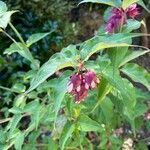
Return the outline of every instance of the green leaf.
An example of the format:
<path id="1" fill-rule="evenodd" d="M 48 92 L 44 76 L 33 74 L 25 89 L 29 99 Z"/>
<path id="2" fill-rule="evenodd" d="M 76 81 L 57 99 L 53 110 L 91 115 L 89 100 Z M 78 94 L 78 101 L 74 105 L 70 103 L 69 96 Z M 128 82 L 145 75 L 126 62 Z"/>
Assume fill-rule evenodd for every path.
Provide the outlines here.
<path id="1" fill-rule="evenodd" d="M 5 29 L 10 21 L 11 17 L 12 14 L 16 12 L 17 11 L 9 11 L 1 13 L 0 14 L 0 28 L 1 28 Z"/>
<path id="2" fill-rule="evenodd" d="M 122 7 L 124 10 L 128 8 L 131 4 L 138 2 L 140 0 L 123 0 Z"/>
<path id="3" fill-rule="evenodd" d="M 75 66 L 76 64 L 76 62 L 79 58 L 78 51 L 76 50 L 76 46 L 71 45 L 66 48 L 65 48 L 60 52 L 53 55 L 39 70 L 31 82 L 30 87 L 26 92 L 27 93 L 33 90 L 43 82 L 49 77 L 55 73 L 57 71 L 66 67 Z"/>
<path id="4" fill-rule="evenodd" d="M 9 136 L 11 136 L 13 132 L 16 128 L 18 124 L 22 117 L 22 115 L 20 114 L 16 114 L 16 116 L 15 114 L 9 123 L 7 127 L 7 131 L 8 130 L 10 129 L 9 134 Z"/>
<path id="5" fill-rule="evenodd" d="M 127 47 L 131 45 L 128 44 L 128 40 L 129 40 L 134 37 L 142 36 L 144 34 L 136 33 L 120 33 L 116 34 L 107 34 L 99 36 L 96 36 L 89 40 L 85 41 L 81 47 L 81 57 L 84 61 L 88 60 L 91 55 L 100 51 L 101 50 L 109 48 L 118 47 Z"/>
<path id="6" fill-rule="evenodd" d="M 34 122 L 34 123 L 37 129 L 40 119 L 41 119 L 40 116 L 41 105 L 40 104 L 38 101 L 33 101 L 29 103 L 24 107 L 23 112 L 26 112 L 31 114 L 31 121 Z"/>
<path id="7" fill-rule="evenodd" d="M 126 24 L 124 25 L 122 31 L 123 29 L 123 33 L 130 33 L 130 32 L 139 28 L 140 28 L 141 24 L 142 23 L 136 20 L 130 19 L 128 19 Z"/>
<path id="8" fill-rule="evenodd" d="M 150 11 L 146 6 L 143 0 L 139 0 L 138 3 L 138 4 L 144 8 L 149 14 L 150 12 Z"/>
<path id="9" fill-rule="evenodd" d="M 61 134 L 60 141 L 59 140 L 61 150 L 63 150 L 67 141 L 71 136 L 75 128 L 75 125 L 70 123 L 71 122 L 67 122 L 65 125 Z"/>
<path id="10" fill-rule="evenodd" d="M 78 128 L 79 130 L 87 132 L 88 131 L 100 131 L 100 127 L 99 123 L 98 123 L 90 118 L 86 115 L 82 115 L 84 114 L 80 115 L 77 121 Z"/>
<path id="11" fill-rule="evenodd" d="M 110 83 L 108 84 L 110 84 L 115 88 L 120 91 L 121 94 L 124 100 L 125 101 L 123 101 L 126 107 L 130 109 L 132 109 L 135 105 L 136 100 L 135 96 L 135 92 L 134 87 L 129 84 L 129 82 L 126 82 L 128 81 L 120 77 L 119 73 L 116 72 L 114 73 L 111 66 L 106 70 L 105 69 L 105 73 L 104 71 L 102 76 Z"/>
<path id="12" fill-rule="evenodd" d="M 136 64 L 130 63 L 128 64 L 126 64 L 121 70 L 124 74 L 128 75 L 133 81 L 138 82 L 142 84 L 150 91 L 150 73 L 149 73 L 143 68 Z"/>
<path id="13" fill-rule="evenodd" d="M 113 106 L 114 106 L 110 99 L 109 98 L 105 98 L 102 102 L 100 106 L 101 106 L 102 111 L 105 117 L 106 123 L 108 125 L 112 125 L 112 124 L 114 120 L 113 118 L 114 114 L 114 110 Z"/>
<path id="14" fill-rule="evenodd" d="M 22 146 L 24 141 L 24 133 L 21 133 L 21 131 L 15 140 L 15 144 L 14 145 L 16 150 L 22 150 Z"/>
<path id="15" fill-rule="evenodd" d="M 116 7 L 121 7 L 121 0 L 84 0 L 79 3 L 80 4 L 89 2 L 94 3 L 104 4 Z"/>
<path id="16" fill-rule="evenodd" d="M 33 101 L 25 105 L 24 110 L 23 108 L 23 112 L 27 112 L 33 114 L 35 114 L 37 109 L 38 109 L 40 105 L 38 101 Z"/>
<path id="17" fill-rule="evenodd" d="M 146 112 L 147 112 L 148 108 L 146 105 L 147 104 L 143 104 L 137 103 L 134 109 L 134 116 L 135 118 L 141 116 Z"/>
<path id="18" fill-rule="evenodd" d="M 32 62 L 33 62 L 33 59 L 32 55 L 26 48 L 22 43 L 16 42 L 18 43 L 15 43 L 11 44 L 9 48 L 5 49 L 4 54 L 10 55 L 16 52 L 17 52 L 22 56 L 28 60 Z"/>
<path id="19" fill-rule="evenodd" d="M 26 87 L 21 83 L 15 83 L 11 89 L 15 92 L 17 93 L 21 93 L 25 92 Z"/>
<path id="20" fill-rule="evenodd" d="M 103 78 L 100 79 L 100 84 L 98 86 L 98 99 L 97 97 L 98 100 L 96 104 L 92 110 L 92 112 L 101 104 L 107 94 L 110 92 L 111 88 L 111 87 L 107 80 Z"/>
<path id="21" fill-rule="evenodd" d="M 137 50 L 139 51 L 128 51 L 124 58 L 123 59 L 119 67 L 123 66 L 124 65 L 128 62 L 134 59 L 147 53 L 150 52 L 149 50 L 144 50 L 146 51 L 142 50 Z"/>
<path id="22" fill-rule="evenodd" d="M 33 34 L 29 37 L 27 41 L 26 40 L 27 47 L 29 47 L 33 44 L 37 42 L 45 37 L 53 32 L 54 31 L 50 32 L 44 33 L 39 33 Z"/>
<path id="23" fill-rule="evenodd" d="M 54 88 L 56 88 L 55 97 L 56 98 L 54 103 L 55 111 L 55 117 L 56 119 L 59 110 L 61 106 L 62 100 L 63 100 L 65 95 L 67 91 L 67 87 L 66 89 L 67 85 L 68 82 L 69 78 L 69 77 L 65 78 L 63 80 L 61 79 L 62 80 L 57 80 L 57 86 Z"/>
<path id="24" fill-rule="evenodd" d="M 0 1 L 0 14 L 6 12 L 8 9 L 6 4 L 2 1 Z"/>

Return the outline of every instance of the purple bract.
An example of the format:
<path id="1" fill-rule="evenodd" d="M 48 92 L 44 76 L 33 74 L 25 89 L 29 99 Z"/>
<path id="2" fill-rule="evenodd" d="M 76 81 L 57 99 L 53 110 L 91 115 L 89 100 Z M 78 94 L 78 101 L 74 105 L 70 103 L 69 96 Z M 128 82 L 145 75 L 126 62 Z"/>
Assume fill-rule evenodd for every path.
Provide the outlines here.
<path id="1" fill-rule="evenodd" d="M 87 70 L 86 71 L 82 73 L 82 71 L 78 73 L 73 74 L 70 78 L 68 85 L 68 93 L 73 94 L 71 95 L 75 96 L 75 102 L 78 103 L 79 103 L 87 97 L 88 91 L 88 90 L 92 90 L 96 88 L 98 83 L 99 83 L 99 79 L 97 78 L 95 73 L 93 71 Z"/>
<path id="2" fill-rule="evenodd" d="M 108 33 L 113 33 L 113 32 L 124 24 L 126 23 L 127 17 L 130 18 L 135 18 L 139 13 L 138 9 L 136 4 L 133 4 L 129 6 L 126 10 L 120 9 L 113 7 L 112 9 L 112 13 L 108 20 L 106 27 L 107 28 L 105 28 Z"/>

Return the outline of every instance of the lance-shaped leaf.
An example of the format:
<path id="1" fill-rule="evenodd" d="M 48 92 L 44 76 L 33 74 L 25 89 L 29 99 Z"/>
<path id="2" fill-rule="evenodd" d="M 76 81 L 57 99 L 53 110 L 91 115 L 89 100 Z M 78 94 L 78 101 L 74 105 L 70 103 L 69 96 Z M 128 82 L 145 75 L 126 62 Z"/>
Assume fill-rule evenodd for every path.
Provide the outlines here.
<path id="1" fill-rule="evenodd" d="M 147 53 L 150 52 L 150 50 L 144 50 L 146 51 L 142 50 L 137 50 L 139 51 L 128 51 L 124 58 L 123 59 L 119 67 L 123 66 L 123 65 L 132 60 Z"/>
<path id="2" fill-rule="evenodd" d="M 28 47 L 29 47 L 33 44 L 37 42 L 47 36 L 53 32 L 52 30 L 52 32 L 42 33 L 36 33 L 31 35 L 26 42 L 27 46 Z"/>
<path id="3" fill-rule="evenodd" d="M 130 32 L 139 28 L 140 28 L 141 24 L 142 23 L 138 21 L 133 19 L 128 19 L 125 25 L 124 24 L 122 31 L 123 29 L 123 33 L 130 33 Z"/>
<path id="4" fill-rule="evenodd" d="M 30 87 L 27 91 L 26 93 L 27 93 L 33 90 L 39 85 L 43 82 L 49 77 L 55 73 L 57 71 L 66 67 L 75 66 L 77 62 L 76 62 L 79 58 L 78 51 L 76 50 L 76 46 L 72 45 L 69 46 L 65 48 L 60 52 L 55 54 L 44 64 L 43 64 L 39 70 L 36 75 L 31 82 Z"/>
<path id="5" fill-rule="evenodd" d="M 138 4 L 144 8 L 149 14 L 150 12 L 150 11 L 146 6 L 143 0 L 139 0 L 138 3 Z"/>
<path id="6" fill-rule="evenodd" d="M 75 127 L 75 125 L 70 123 L 71 122 L 67 122 L 63 129 L 60 139 L 59 144 L 60 142 L 61 150 L 63 150 L 67 141 L 71 136 L 74 131 Z"/>
<path id="7" fill-rule="evenodd" d="M 150 73 L 149 73 L 143 68 L 136 64 L 130 63 L 131 64 L 126 64 L 121 70 L 121 71 L 130 77 L 133 81 L 138 82 L 142 84 L 150 91 Z"/>
<path id="8" fill-rule="evenodd" d="M 0 28 L 1 28 L 5 29 L 10 21 L 11 17 L 12 14 L 16 12 L 17 11 L 9 11 L 1 13 L 0 14 Z"/>
<path id="9" fill-rule="evenodd" d="M 94 3 L 105 4 L 111 6 L 117 7 L 121 7 L 121 0 L 84 0 L 79 3 L 80 4 L 89 2 Z"/>
<path id="10" fill-rule="evenodd" d="M 4 54 L 10 55 L 16 52 L 17 52 L 23 57 L 32 62 L 34 61 L 33 58 L 33 57 L 29 50 L 26 49 L 26 48 L 22 43 L 18 42 L 16 43 L 11 44 L 9 48 L 5 49 Z"/>
<path id="11" fill-rule="evenodd" d="M 129 84 L 129 82 L 121 77 L 120 78 L 119 72 L 117 73 L 118 72 L 113 72 L 113 70 L 111 66 L 109 67 L 103 72 L 102 76 L 107 80 L 110 85 L 111 85 L 120 92 L 124 100 L 123 103 L 124 101 L 125 106 L 129 108 L 133 108 L 134 107 L 136 102 L 135 91 L 133 86 Z"/>
<path id="12" fill-rule="evenodd" d="M 81 57 L 84 61 L 88 60 L 88 59 L 91 55 L 100 51 L 101 50 L 114 47 L 125 47 L 132 46 L 128 44 L 128 42 L 131 38 L 141 36 L 145 35 L 144 34 L 136 33 L 119 33 L 117 34 L 107 34 L 99 36 L 96 36 L 89 40 L 85 41 L 81 47 Z"/>
<path id="13" fill-rule="evenodd" d="M 99 123 L 94 120 L 93 120 L 86 115 L 80 115 L 77 121 L 78 129 L 82 131 L 87 131 L 85 132 L 90 131 L 100 131 L 100 127 Z"/>

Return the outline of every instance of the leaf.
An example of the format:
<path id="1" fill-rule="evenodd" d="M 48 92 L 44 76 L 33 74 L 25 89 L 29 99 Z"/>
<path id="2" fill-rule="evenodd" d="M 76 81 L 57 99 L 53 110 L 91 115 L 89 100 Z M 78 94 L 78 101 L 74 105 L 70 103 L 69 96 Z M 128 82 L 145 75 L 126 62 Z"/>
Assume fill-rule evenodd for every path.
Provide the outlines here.
<path id="1" fill-rule="evenodd" d="M 98 123 L 90 118 L 86 115 L 82 115 L 84 114 L 80 115 L 77 121 L 78 128 L 79 130 L 87 132 L 88 131 L 100 131 L 100 127 L 99 123 Z"/>
<path id="2" fill-rule="evenodd" d="M 137 50 L 139 51 L 128 51 L 128 52 L 124 58 L 123 59 L 119 67 L 123 66 L 124 65 L 128 62 L 134 59 L 147 53 L 150 52 L 149 50 L 144 50 L 146 51 L 142 50 Z"/>
<path id="3" fill-rule="evenodd" d="M 54 31 L 50 32 L 44 33 L 39 33 L 33 34 L 29 37 L 27 41 L 26 40 L 27 47 L 29 47 L 33 44 L 37 42 L 45 37 L 53 32 Z"/>
<path id="4" fill-rule="evenodd" d="M 90 3 L 95 3 L 104 4 L 116 7 L 121 7 L 121 0 L 84 0 L 80 2 L 79 5 L 83 3 L 92 2 Z"/>
<path id="5" fill-rule="evenodd" d="M 128 8 L 131 4 L 138 2 L 140 0 L 123 0 L 122 7 L 124 10 Z"/>
<path id="6" fill-rule="evenodd" d="M 123 73 L 130 77 L 133 81 L 138 82 L 142 84 L 150 91 L 150 73 L 149 73 L 143 68 L 136 64 L 130 63 L 129 63 L 125 65 L 121 70 Z"/>
<path id="7" fill-rule="evenodd" d="M 76 46 L 71 45 L 66 48 L 65 48 L 60 52 L 53 55 L 39 70 L 35 76 L 32 80 L 30 86 L 30 88 L 25 92 L 27 93 L 31 92 L 33 90 L 43 82 L 49 77 L 55 73 L 57 71 L 66 67 L 75 66 L 76 62 L 79 58 L 78 51 L 76 50 Z"/>
<path id="8" fill-rule="evenodd" d="M 69 77 L 65 78 L 59 82 L 57 82 L 57 86 L 56 87 L 55 86 L 56 90 L 55 96 L 56 94 L 55 98 L 56 98 L 54 103 L 55 111 L 55 117 L 56 119 L 59 110 L 61 106 L 62 100 L 63 100 L 65 95 L 67 91 L 67 87 L 66 89 L 67 85 L 69 78 L 67 78 Z"/>
<path id="9" fill-rule="evenodd" d="M 6 4 L 2 1 L 0 1 L 0 14 L 6 12 L 8 9 Z"/>
<path id="10" fill-rule="evenodd" d="M 75 128 L 75 125 L 70 123 L 71 122 L 67 122 L 65 125 L 61 134 L 60 141 L 59 140 L 61 150 L 63 150 L 67 141 L 71 136 Z"/>
<path id="11" fill-rule="evenodd" d="M 124 100 L 123 103 L 124 101 L 125 106 L 129 108 L 130 109 L 132 109 L 135 105 L 136 100 L 135 98 L 135 94 L 134 87 L 129 84 L 130 83 L 126 81 L 128 80 L 125 80 L 121 77 L 120 77 L 119 73 L 116 72 L 114 73 L 111 66 L 106 70 L 105 71 L 102 75 L 108 82 L 110 84 L 115 88 L 120 91 L 121 94 Z"/>
<path id="12" fill-rule="evenodd" d="M 23 112 L 25 112 L 30 113 L 31 117 L 31 121 L 35 123 L 36 128 L 37 128 L 40 120 L 40 114 L 41 106 L 39 102 L 37 101 L 33 101 L 29 103 L 24 107 Z"/>
<path id="13" fill-rule="evenodd" d="M 20 119 L 21 121 L 22 115 L 20 114 L 16 114 L 16 116 L 15 114 L 9 123 L 7 127 L 7 131 L 8 130 L 10 129 L 9 134 L 9 136 L 11 136 L 16 128 L 18 123 L 19 123 Z"/>
<path id="14" fill-rule="evenodd" d="M 91 55 L 100 51 L 101 50 L 108 48 L 119 47 L 127 47 L 131 45 L 128 44 L 128 40 L 129 40 L 134 37 L 142 36 L 144 34 L 136 33 L 120 33 L 116 34 L 109 34 L 109 35 L 107 34 L 99 36 L 96 36 L 89 40 L 85 41 L 81 47 L 81 53 L 80 51 L 81 57 L 84 61 L 88 60 Z"/>
<path id="15" fill-rule="evenodd" d="M 141 6 L 149 13 L 150 13 L 150 11 L 146 6 L 143 0 L 139 0 L 137 3 Z"/>
<path id="16" fill-rule="evenodd" d="M 122 31 L 123 29 L 123 33 L 130 33 L 130 32 L 139 28 L 140 28 L 141 24 L 142 23 L 136 20 L 130 19 L 128 19 L 126 24 L 124 25 Z"/>
<path id="17" fill-rule="evenodd" d="M 114 106 L 110 99 L 109 98 L 105 98 L 102 102 L 100 106 L 101 106 L 102 111 L 105 117 L 106 123 L 108 125 L 112 125 L 114 120 L 113 118 L 114 114 L 114 111 L 113 106 Z"/>
<path id="18" fill-rule="evenodd" d="M 0 13 L 0 28 L 1 28 L 5 29 L 10 21 L 11 15 L 17 11 L 8 11 L 6 12 Z"/>
<path id="19" fill-rule="evenodd" d="M 15 144 L 14 145 L 16 150 L 22 150 L 22 146 L 24 141 L 24 133 L 21 133 L 21 131 L 15 140 Z"/>
<path id="20" fill-rule="evenodd" d="M 134 116 L 135 118 L 140 116 L 144 114 L 146 111 L 147 113 L 148 107 L 145 105 L 147 104 L 141 104 L 137 103 L 134 109 Z"/>
<path id="21" fill-rule="evenodd" d="M 17 93 L 21 93 L 25 92 L 26 87 L 21 83 L 15 83 L 11 89 L 15 92 Z"/>
<path id="22" fill-rule="evenodd" d="M 32 55 L 26 48 L 22 43 L 16 42 L 18 43 L 15 43 L 11 44 L 9 48 L 5 49 L 4 54 L 10 55 L 16 52 L 17 52 L 22 56 L 28 60 L 32 62 L 33 62 L 33 59 Z"/>

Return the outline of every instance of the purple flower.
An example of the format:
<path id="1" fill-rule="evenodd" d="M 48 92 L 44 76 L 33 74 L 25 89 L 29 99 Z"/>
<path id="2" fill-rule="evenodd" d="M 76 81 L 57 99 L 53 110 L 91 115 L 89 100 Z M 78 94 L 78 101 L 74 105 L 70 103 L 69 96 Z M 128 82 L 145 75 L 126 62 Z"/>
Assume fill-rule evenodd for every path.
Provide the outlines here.
<path id="1" fill-rule="evenodd" d="M 99 83 L 99 79 L 97 78 L 95 73 L 89 70 L 84 71 L 84 72 L 81 70 L 80 69 L 79 73 L 76 73 L 71 76 L 68 84 L 68 93 L 72 94 L 75 98 L 75 102 L 78 103 L 79 103 L 87 97 L 88 91 L 88 90 L 92 90 L 96 88 L 98 83 Z M 83 68 L 79 68 L 81 69 Z"/>
<path id="2" fill-rule="evenodd" d="M 108 33 L 113 33 L 113 32 L 124 24 L 126 23 L 127 17 L 132 18 L 134 18 L 139 14 L 138 9 L 136 4 L 133 4 L 129 6 L 126 10 L 120 9 L 113 7 L 112 9 L 112 13 L 108 20 L 107 25 L 106 23 L 106 28 L 105 28 Z"/>
<path id="3" fill-rule="evenodd" d="M 112 10 L 112 15 L 110 17 L 106 26 L 106 31 L 109 33 L 113 33 L 115 29 L 116 29 L 123 24 L 124 24 L 125 20 L 124 18 L 124 14 L 123 11 L 119 9 L 114 7 Z"/>
<path id="4" fill-rule="evenodd" d="M 88 71 L 83 74 L 84 78 L 85 85 L 86 89 L 90 89 L 88 88 L 92 89 L 95 89 L 97 87 L 97 83 L 99 83 L 99 82 L 98 78 L 97 78 L 95 73 L 89 70 L 90 71 Z"/>

